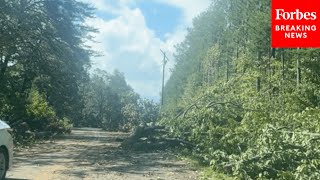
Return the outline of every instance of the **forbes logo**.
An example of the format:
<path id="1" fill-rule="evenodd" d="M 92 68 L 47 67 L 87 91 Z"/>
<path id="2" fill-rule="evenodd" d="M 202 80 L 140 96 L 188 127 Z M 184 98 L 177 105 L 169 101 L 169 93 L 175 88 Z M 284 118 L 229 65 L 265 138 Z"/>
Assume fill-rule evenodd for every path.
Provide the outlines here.
<path id="1" fill-rule="evenodd" d="M 317 13 L 315 12 L 300 12 L 299 8 L 298 10 L 297 8 L 295 12 L 287 12 L 283 9 L 275 9 L 276 13 L 276 17 L 275 20 L 316 20 L 317 18 Z"/>
<path id="2" fill-rule="evenodd" d="M 271 46 L 274 48 L 320 48 L 320 17 L 318 18 L 320 15 L 320 0 L 271 0 L 272 4 L 271 13 L 271 37 Z"/>

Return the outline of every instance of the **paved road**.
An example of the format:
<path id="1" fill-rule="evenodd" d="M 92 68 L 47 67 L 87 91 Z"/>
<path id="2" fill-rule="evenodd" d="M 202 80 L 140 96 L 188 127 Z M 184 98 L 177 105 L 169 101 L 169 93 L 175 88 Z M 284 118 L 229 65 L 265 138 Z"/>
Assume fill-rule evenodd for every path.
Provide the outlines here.
<path id="1" fill-rule="evenodd" d="M 185 162 L 178 160 L 172 155 L 168 153 L 147 153 L 128 151 L 119 148 L 120 143 L 115 140 L 118 138 L 124 138 L 129 135 L 125 133 L 114 133 L 102 131 L 98 129 L 90 129 L 76 129 L 69 135 L 58 138 L 57 140 L 45 142 L 37 145 L 29 149 L 25 149 L 15 152 L 14 167 L 8 173 L 8 180 L 71 180 L 86 179 L 109 180 L 192 180 L 197 179 L 197 173 Z"/>

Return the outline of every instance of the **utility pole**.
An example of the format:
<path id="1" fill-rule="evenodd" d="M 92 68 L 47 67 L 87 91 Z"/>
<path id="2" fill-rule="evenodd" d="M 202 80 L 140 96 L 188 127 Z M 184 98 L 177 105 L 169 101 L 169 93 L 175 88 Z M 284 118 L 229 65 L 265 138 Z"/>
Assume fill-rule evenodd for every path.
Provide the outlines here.
<path id="1" fill-rule="evenodd" d="M 165 52 L 164 51 L 160 49 L 160 50 L 163 54 L 163 69 L 162 84 L 162 88 L 161 97 L 162 95 L 161 100 L 161 107 L 163 106 L 164 102 L 164 87 L 165 73 L 165 67 L 168 61 L 168 59 Z"/>

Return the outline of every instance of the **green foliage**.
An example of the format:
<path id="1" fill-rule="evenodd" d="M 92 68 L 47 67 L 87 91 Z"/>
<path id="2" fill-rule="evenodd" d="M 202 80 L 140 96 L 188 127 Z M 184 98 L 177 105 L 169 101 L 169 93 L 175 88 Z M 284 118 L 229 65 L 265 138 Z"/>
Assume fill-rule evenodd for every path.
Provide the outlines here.
<path id="1" fill-rule="evenodd" d="M 239 179 L 319 179 L 320 126 L 319 95 L 320 84 L 319 77 L 319 49 L 270 49 L 270 1 L 249 0 L 245 2 L 238 0 L 214 0 L 212 5 L 209 9 L 194 20 L 193 28 L 189 30 L 186 40 L 177 46 L 176 64 L 172 74 L 165 88 L 166 105 L 162 108 L 161 123 L 170 127 L 172 134 L 191 141 L 198 146 L 193 154 L 211 166 L 213 170 L 227 174 Z"/>
<path id="2" fill-rule="evenodd" d="M 50 125 L 50 130 L 54 132 L 61 133 L 71 133 L 71 132 L 73 125 L 71 121 L 67 118 L 66 117 L 62 119 L 57 119 L 59 120 L 55 121 L 50 122 L 49 127 Z"/>
<path id="3" fill-rule="evenodd" d="M 108 130 L 129 130 L 140 123 L 155 121 L 158 116 L 158 105 L 153 102 L 141 99 L 126 82 L 123 73 L 116 70 L 112 74 L 99 70 L 89 75 L 90 57 L 95 54 L 85 43 L 91 39 L 90 33 L 97 31 L 93 28 L 88 26 L 84 22 L 93 17 L 93 9 L 90 5 L 77 0 L 35 0 L 31 1 L 19 0 L 0 0 L 0 118 L 9 122 L 16 132 L 17 141 L 27 141 L 33 139 L 41 132 L 46 131 L 50 133 L 67 133 L 71 131 L 72 125 L 81 126 L 98 127 Z"/>
<path id="4" fill-rule="evenodd" d="M 158 105 L 152 101 L 141 99 L 138 94 L 134 92 L 132 88 L 127 83 L 122 73 L 116 70 L 112 75 L 104 71 L 98 69 L 92 75 L 90 80 L 83 86 L 84 108 L 82 113 L 83 117 L 82 121 L 76 123 L 77 126 L 82 126 L 97 127 L 112 131 L 121 130 L 128 131 L 141 123 L 148 123 L 157 120 L 158 116 Z"/>
<path id="5" fill-rule="evenodd" d="M 154 122 L 158 120 L 159 112 L 159 104 L 151 100 L 145 99 L 140 99 L 139 102 L 139 114 L 140 114 L 139 118 L 141 122 L 145 123 L 149 123 Z"/>
<path id="6" fill-rule="evenodd" d="M 79 87 L 88 76 L 86 70 L 89 66 L 92 51 L 84 45 L 85 41 L 89 40 L 88 33 L 96 30 L 85 25 L 84 21 L 88 18 L 92 17 L 93 9 L 87 4 L 74 0 L 65 1 L 61 0 L 28 1 L 22 0 L 0 0 L 0 54 L 0 118 L 6 120 L 16 131 L 18 135 L 25 136 L 35 133 L 31 131 L 49 131 L 53 133 L 58 132 L 70 131 L 70 124 L 80 118 L 83 104 L 82 98 L 80 95 Z"/>
<path id="7" fill-rule="evenodd" d="M 26 108 L 27 112 L 28 115 L 34 117 L 41 119 L 45 119 L 47 120 L 56 118 L 56 114 L 53 109 L 53 108 L 49 106 L 47 101 L 45 100 L 44 96 L 40 94 L 37 90 L 33 89 L 31 89 L 31 91 L 29 94 L 28 103 L 29 101 L 29 103 Z"/>
<path id="8" fill-rule="evenodd" d="M 54 110 L 48 103 L 45 99 L 43 95 L 41 95 L 38 91 L 33 88 L 32 88 L 29 94 L 28 102 L 26 106 L 27 116 L 27 122 L 32 131 L 37 132 L 47 131 L 48 132 L 54 132 L 61 133 L 70 132 L 71 128 L 71 124 L 70 120 L 66 118 L 60 119 L 59 119 Z"/>

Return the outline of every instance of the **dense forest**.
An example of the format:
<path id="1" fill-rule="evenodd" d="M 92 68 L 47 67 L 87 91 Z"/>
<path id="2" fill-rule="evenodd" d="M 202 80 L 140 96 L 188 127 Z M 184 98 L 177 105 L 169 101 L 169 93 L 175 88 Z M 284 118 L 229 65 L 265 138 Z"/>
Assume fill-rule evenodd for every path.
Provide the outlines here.
<path id="1" fill-rule="evenodd" d="M 81 96 L 83 99 L 82 118 L 75 122 L 77 126 L 84 127 L 91 127 L 102 128 L 105 130 L 118 131 L 116 130 L 129 131 L 133 128 L 139 125 L 142 125 L 153 122 L 158 119 L 159 109 L 158 104 L 148 99 L 141 98 L 126 82 L 123 74 L 116 70 L 111 74 L 101 70 L 97 69 L 91 76 L 89 81 L 81 87 Z"/>
<path id="2" fill-rule="evenodd" d="M 171 76 L 165 86 L 164 103 L 161 122 L 169 126 L 173 134 L 178 137 L 182 137 L 198 145 L 193 155 L 217 171 L 244 179 L 320 179 L 320 62 L 320 49 L 270 49 L 271 25 L 271 19 L 270 15 L 271 1 L 267 0 L 213 0 L 210 7 L 193 21 L 193 27 L 189 29 L 186 39 L 176 47 L 176 63 Z"/>
<path id="3" fill-rule="evenodd" d="M 170 130 L 171 135 L 197 145 L 192 152 L 194 157 L 217 172 L 242 179 L 320 179 L 320 49 L 270 49 L 271 33 L 270 12 L 271 0 L 212 0 L 211 7 L 194 19 L 192 28 L 188 28 L 188 33 L 184 41 L 176 46 L 175 65 L 165 86 L 163 94 L 164 102 L 159 113 L 159 104 L 139 96 L 126 81 L 123 73 L 116 70 L 112 72 L 97 69 L 92 71 L 90 58 L 99 54 L 85 44 L 94 38 L 90 35 L 98 30 L 85 24 L 86 20 L 93 17 L 94 8 L 88 4 L 73 0 L 0 0 L 0 118 L 10 124 L 14 131 L 15 142 L 29 142 L 45 132 L 53 134 L 70 132 L 72 127 L 92 127 L 112 131 L 129 131 L 138 125 L 156 121 Z"/>
<path id="4" fill-rule="evenodd" d="M 86 25 L 87 18 L 93 18 L 94 8 L 87 4 L 74 0 L 32 0 L 28 1 L 22 0 L 0 0 L 0 119 L 7 121 L 15 131 L 15 142 L 29 141 L 44 133 L 51 134 L 70 132 L 72 126 L 98 127 L 109 130 L 129 130 L 134 126 L 140 123 L 146 123 L 156 119 L 158 112 L 158 105 L 152 101 L 141 98 L 127 83 L 122 73 L 116 71 L 111 74 L 100 70 L 90 73 L 91 64 L 90 58 L 97 55 L 86 43 L 94 38 L 89 35 L 97 30 Z"/>

